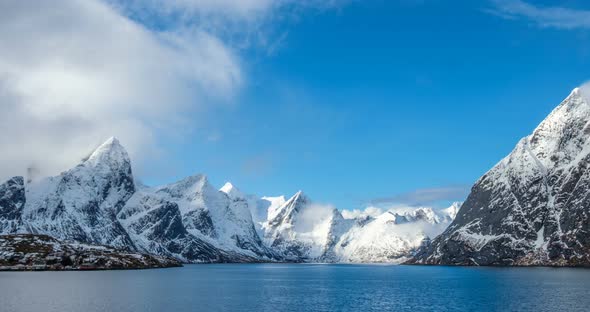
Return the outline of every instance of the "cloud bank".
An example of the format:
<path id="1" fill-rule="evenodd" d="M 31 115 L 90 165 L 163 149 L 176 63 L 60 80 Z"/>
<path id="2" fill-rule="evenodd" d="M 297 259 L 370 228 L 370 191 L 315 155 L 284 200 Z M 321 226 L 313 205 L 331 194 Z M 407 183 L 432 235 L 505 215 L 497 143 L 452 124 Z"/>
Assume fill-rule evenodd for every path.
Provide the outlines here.
<path id="1" fill-rule="evenodd" d="M 134 160 L 142 161 L 142 155 L 155 153 L 158 137 L 166 133 L 177 135 L 188 131 L 200 120 L 187 120 L 187 116 L 201 115 L 209 106 L 235 96 L 246 83 L 240 52 L 222 30 L 226 24 L 241 25 L 232 31 L 251 32 L 243 21 L 261 19 L 280 8 L 316 3 L 321 1 L 251 0 L 238 1 L 222 0 L 58 0 L 52 1 L 6 0 L 0 2 L 0 129 L 0 147 L 0 180 L 16 175 L 21 175 L 31 166 L 39 169 L 42 175 L 55 174 L 72 166 L 108 137 L 116 136 L 125 144 Z M 174 20 L 187 21 L 178 24 Z"/>
<path id="2" fill-rule="evenodd" d="M 29 165 L 40 167 L 43 173 L 54 173 L 73 165 L 99 143 L 112 135 L 118 136 L 134 155 L 153 143 L 156 131 L 170 127 L 180 119 L 180 113 L 203 105 L 202 100 L 205 96 L 225 95 L 235 91 L 242 81 L 242 73 L 238 59 L 231 50 L 213 35 L 197 30 L 187 33 L 159 33 L 151 31 L 121 15 L 110 6 L 95 0 L 64 0 L 50 1 L 9 0 L 0 2 L 0 101 L 3 111 L 0 115 L 0 145 L 3 151 L 0 156 L 0 177 L 22 174 Z"/>

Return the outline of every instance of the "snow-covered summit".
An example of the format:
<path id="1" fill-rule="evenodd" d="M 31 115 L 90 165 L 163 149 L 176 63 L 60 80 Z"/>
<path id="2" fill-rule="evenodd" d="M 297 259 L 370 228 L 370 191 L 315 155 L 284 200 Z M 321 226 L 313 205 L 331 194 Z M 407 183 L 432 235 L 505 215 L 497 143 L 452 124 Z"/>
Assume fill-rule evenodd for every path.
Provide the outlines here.
<path id="1" fill-rule="evenodd" d="M 268 221 L 270 225 L 274 225 L 282 223 L 288 223 L 292 222 L 293 216 L 303 208 L 310 203 L 309 198 L 300 190 L 282 205 L 278 207 L 272 211 L 269 210 Z"/>
<path id="2" fill-rule="evenodd" d="M 226 194 L 229 198 L 234 199 L 245 199 L 245 195 L 236 187 L 231 183 L 227 181 L 221 189 L 220 187 L 220 191 Z"/>
<path id="3" fill-rule="evenodd" d="M 94 151 L 89 158 L 85 160 L 77 166 L 54 177 L 49 177 L 27 184 L 25 196 L 26 202 L 22 211 L 22 224 L 18 232 L 47 234 L 59 239 L 80 241 L 95 244 L 106 244 L 117 247 L 134 247 L 133 243 L 121 225 L 114 217 L 135 192 L 135 187 L 130 160 L 126 151 L 115 138 L 111 138 Z"/>
<path id="4" fill-rule="evenodd" d="M 103 165 L 107 165 L 112 166 L 112 168 L 118 167 L 126 165 L 130 165 L 130 159 L 126 149 L 122 146 L 117 138 L 111 137 L 93 151 L 87 159 L 82 164 L 94 166 Z"/>

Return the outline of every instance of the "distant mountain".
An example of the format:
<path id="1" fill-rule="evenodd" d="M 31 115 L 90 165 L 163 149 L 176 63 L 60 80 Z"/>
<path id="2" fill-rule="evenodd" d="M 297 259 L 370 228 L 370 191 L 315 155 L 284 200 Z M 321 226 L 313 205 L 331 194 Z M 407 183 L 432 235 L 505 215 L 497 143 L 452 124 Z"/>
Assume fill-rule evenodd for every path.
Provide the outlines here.
<path id="1" fill-rule="evenodd" d="M 419 252 L 409 263 L 426 264 L 475 265 L 534 265 L 557 266 L 590 266 L 590 101 L 581 89 L 575 89 L 531 134 L 520 141 L 512 152 L 477 181 L 454 221 L 447 230 Z"/>
<path id="2" fill-rule="evenodd" d="M 205 175 L 194 175 L 171 184 L 155 187 L 147 187 L 134 180 L 129 155 L 117 139 L 111 137 L 77 166 L 56 176 L 37 180 L 26 181 L 21 177 L 15 177 L 0 185 L 0 234 L 21 234 L 26 233 L 48 235 L 63 241 L 110 246 L 131 251 L 173 257 L 185 262 L 197 263 L 208 262 L 264 262 L 271 261 L 320 262 L 398 262 L 412 255 L 421 244 L 440 232 L 454 217 L 454 213 L 438 212 L 423 208 L 402 213 L 387 212 L 377 218 L 369 217 L 347 219 L 335 208 L 315 204 L 300 191 L 288 200 L 283 197 L 258 197 L 244 194 L 229 182 L 218 190 L 212 186 Z"/>
<path id="3" fill-rule="evenodd" d="M 344 218 L 340 211 L 332 207 L 313 204 L 310 199 L 300 191 L 281 206 L 269 213 L 269 220 L 262 224 L 267 244 L 287 259 L 297 261 L 326 262 L 377 262 L 400 263 L 412 256 L 420 246 L 443 231 L 453 219 L 458 209 L 459 203 L 437 212 L 430 208 L 407 209 L 403 211 L 387 211 L 376 217 L 363 216 L 350 219 Z"/>

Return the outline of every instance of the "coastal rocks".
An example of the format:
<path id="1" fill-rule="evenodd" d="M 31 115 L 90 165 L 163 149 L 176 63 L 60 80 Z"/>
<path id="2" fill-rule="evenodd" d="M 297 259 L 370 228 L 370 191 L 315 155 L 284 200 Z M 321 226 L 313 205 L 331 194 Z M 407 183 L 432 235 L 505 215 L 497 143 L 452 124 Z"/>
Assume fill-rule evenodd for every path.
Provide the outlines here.
<path id="1" fill-rule="evenodd" d="M 180 262 L 174 258 L 135 253 L 104 246 L 99 246 L 76 243 L 66 243 L 45 235 L 20 234 L 22 235 L 6 235 L 0 236 L 0 271 L 79 270 L 102 270 L 125 269 L 143 269 L 177 267 L 182 266 Z"/>

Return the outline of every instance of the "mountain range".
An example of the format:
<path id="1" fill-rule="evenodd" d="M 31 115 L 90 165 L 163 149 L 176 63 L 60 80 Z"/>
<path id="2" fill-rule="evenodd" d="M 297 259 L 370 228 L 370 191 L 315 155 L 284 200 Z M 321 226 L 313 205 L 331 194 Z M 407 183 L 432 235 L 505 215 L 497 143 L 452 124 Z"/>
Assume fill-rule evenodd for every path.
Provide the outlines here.
<path id="1" fill-rule="evenodd" d="M 59 240 L 101 245 L 175 258 L 187 263 L 234 262 L 401 262 L 409 258 L 423 243 L 442 231 L 456 215 L 458 204 L 437 212 L 428 207 L 400 212 L 387 211 L 377 216 L 361 216 L 353 218 L 344 218 L 341 212 L 332 207 L 315 204 L 300 191 L 288 199 L 284 197 L 259 197 L 244 194 L 229 182 L 219 189 L 213 187 L 205 175 L 194 175 L 172 184 L 154 187 L 145 186 L 135 179 L 128 154 L 117 138 L 111 138 L 100 146 L 77 166 L 56 176 L 35 180 L 14 177 L 0 185 L 0 234 L 19 234 L 26 233 L 48 235 Z"/>
<path id="2" fill-rule="evenodd" d="M 512 152 L 481 177 L 474 185 L 466 201 L 441 210 L 428 208 L 392 209 L 375 213 L 346 213 L 331 206 L 315 203 L 301 191 L 289 198 L 246 195 L 229 182 L 219 189 L 212 186 L 205 175 L 194 175 L 172 184 L 154 187 L 145 186 L 134 178 L 130 157 L 117 139 L 109 139 L 75 167 L 58 175 L 37 180 L 13 177 L 0 185 L 0 234 L 29 234 L 48 235 L 61 241 L 105 245 L 120 249 L 175 258 L 187 263 L 236 262 L 376 262 L 449 265 L 590 266 L 590 98 L 582 89 L 576 88 L 530 135 L 520 140 Z"/>

